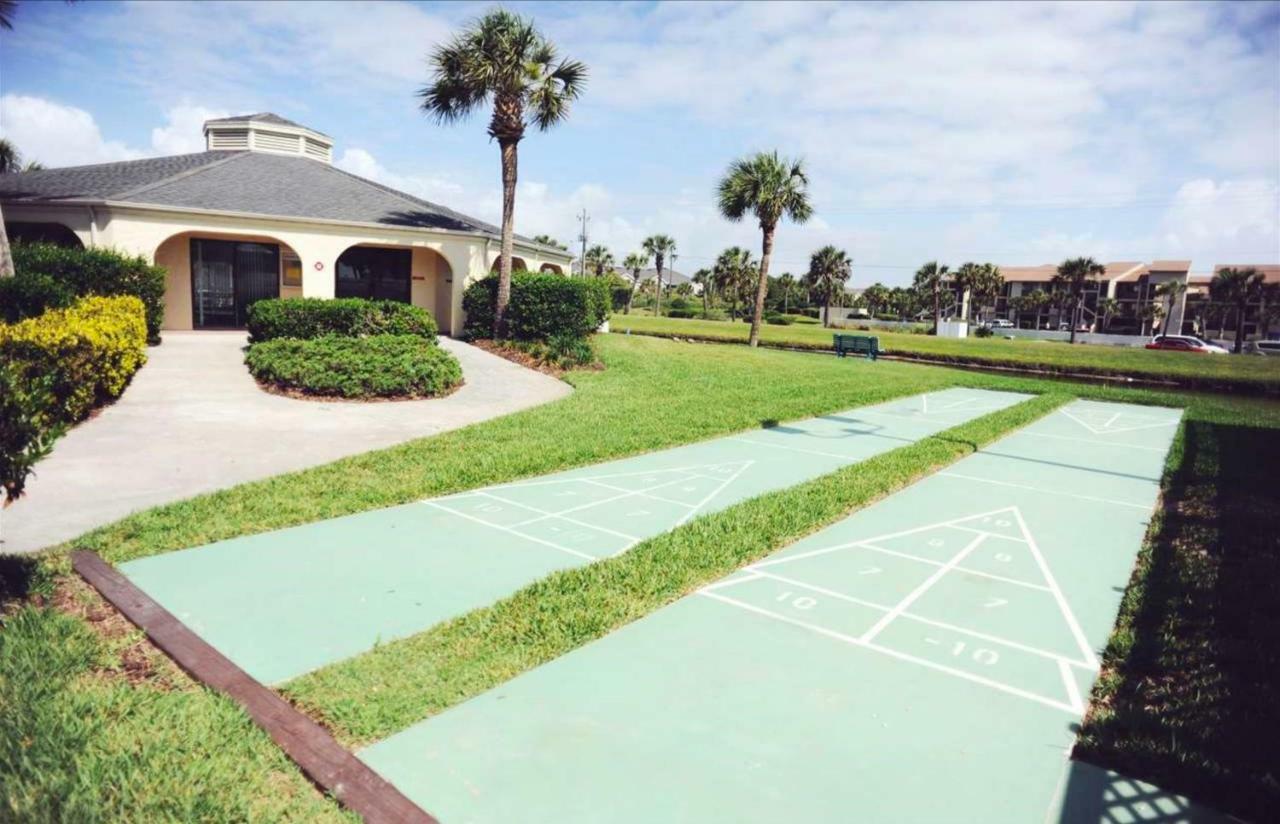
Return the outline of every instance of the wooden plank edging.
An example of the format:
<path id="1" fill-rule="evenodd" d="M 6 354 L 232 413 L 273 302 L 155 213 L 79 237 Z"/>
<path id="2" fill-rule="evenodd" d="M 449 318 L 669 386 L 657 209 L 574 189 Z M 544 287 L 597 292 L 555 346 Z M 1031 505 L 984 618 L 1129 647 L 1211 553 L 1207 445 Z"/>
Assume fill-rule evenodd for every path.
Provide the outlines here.
<path id="1" fill-rule="evenodd" d="M 242 706 L 250 716 L 316 785 L 372 824 L 387 822 L 408 822 L 412 824 L 439 824 L 435 819 L 338 743 L 329 732 L 237 666 L 91 550 L 71 552 L 72 567 L 180 667 L 197 681 L 226 694 Z"/>

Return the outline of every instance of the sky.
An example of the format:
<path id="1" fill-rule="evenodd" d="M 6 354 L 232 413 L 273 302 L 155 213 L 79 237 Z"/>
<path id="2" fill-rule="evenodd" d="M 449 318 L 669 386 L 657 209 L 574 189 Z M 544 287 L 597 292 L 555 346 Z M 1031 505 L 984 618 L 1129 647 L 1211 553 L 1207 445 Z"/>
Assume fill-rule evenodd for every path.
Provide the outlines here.
<path id="1" fill-rule="evenodd" d="M 709 267 L 720 250 L 735 243 L 759 252 L 760 230 L 751 220 L 733 224 L 717 215 L 713 191 L 731 160 L 764 149 L 804 159 L 815 215 L 804 225 L 780 225 L 772 270 L 803 274 L 814 249 L 833 243 L 854 258 L 853 286 L 905 284 L 925 260 L 1031 265 L 1088 255 L 1101 261 L 1191 259 L 1193 272 L 1210 272 L 1216 263 L 1280 263 L 1280 3 L 997 3 L 868 4 L 704 3 L 511 3 L 567 56 L 586 62 L 591 76 L 568 121 L 545 133 L 532 131 L 520 145 L 516 230 L 527 235 L 547 233 L 578 248 L 578 212 L 588 210 L 590 242 L 607 245 L 619 260 L 656 231 L 676 238 L 680 272 Z M 415 94 L 430 78 L 430 51 L 492 4 L 460 3 L 42 3 L 23 0 L 12 31 L 0 31 L 0 133 L 46 166 L 77 165 L 204 150 L 200 123 L 211 117 L 269 110 L 333 136 L 337 166 L 494 223 L 500 218 L 499 155 L 482 112 L 462 124 L 439 126 L 420 112 Z"/>

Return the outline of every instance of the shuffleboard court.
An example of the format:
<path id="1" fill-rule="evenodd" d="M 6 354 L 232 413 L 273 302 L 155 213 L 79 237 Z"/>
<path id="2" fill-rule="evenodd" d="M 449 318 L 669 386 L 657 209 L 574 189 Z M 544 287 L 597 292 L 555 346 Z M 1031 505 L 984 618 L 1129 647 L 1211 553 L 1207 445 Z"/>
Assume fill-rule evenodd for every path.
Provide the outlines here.
<path id="1" fill-rule="evenodd" d="M 947 469 L 618 631 L 364 750 L 359 757 L 442 821 L 817 821 L 908 822 L 1181 821 L 1209 815 L 1180 798 L 1066 759 L 1157 495 L 1165 457 L 1181 416 L 1176 410 L 1077 401 Z"/>
<path id="2" fill-rule="evenodd" d="M 1025 400 L 1027 395 L 971 389 L 949 389 L 565 472 L 132 561 L 120 566 L 123 574 L 241 668 L 263 683 L 278 683 L 490 603 L 550 573 L 620 553 L 640 541 L 752 497 L 803 482 Z"/>

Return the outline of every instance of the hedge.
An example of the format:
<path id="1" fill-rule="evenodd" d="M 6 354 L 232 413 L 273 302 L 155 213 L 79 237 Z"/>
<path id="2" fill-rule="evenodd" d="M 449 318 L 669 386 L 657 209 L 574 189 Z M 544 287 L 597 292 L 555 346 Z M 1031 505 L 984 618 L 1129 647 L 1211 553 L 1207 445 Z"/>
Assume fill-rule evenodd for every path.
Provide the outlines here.
<path id="1" fill-rule="evenodd" d="M 507 314 L 507 337 L 514 340 L 545 341 L 558 337 L 582 338 L 596 331 L 608 316 L 612 304 L 609 280 L 599 278 L 574 278 L 548 273 L 517 272 L 512 275 L 511 298 Z M 497 289 L 497 275 L 490 275 L 469 285 L 464 293 L 463 307 L 466 314 L 464 332 L 469 338 L 492 338 L 493 314 Z"/>
<path id="2" fill-rule="evenodd" d="M 397 397 L 427 397 L 441 394 L 462 382 L 461 364 L 451 354 L 423 336 L 410 334 L 354 337 L 332 335 L 309 339 L 281 338 L 250 345 L 245 364 L 259 382 L 276 388 L 321 396 L 352 398 Z"/>
<path id="3" fill-rule="evenodd" d="M 14 243 L 11 248 L 16 272 L 15 281 L 41 277 L 51 279 L 77 297 L 133 295 L 145 306 L 145 323 L 148 342 L 158 342 L 164 314 L 165 270 L 150 263 L 142 256 L 130 256 L 114 250 L 99 248 L 71 248 L 45 243 Z M 27 296 L 42 289 L 45 283 L 41 280 L 39 285 L 29 282 L 20 287 L 15 284 L 0 287 L 0 305 L 4 306 L 3 313 L 10 322 L 36 316 L 47 309 L 67 305 L 58 298 L 66 291 L 44 290 L 48 298 L 47 302 L 27 304 L 19 313 L 10 313 L 16 290 L 28 290 Z"/>
<path id="4" fill-rule="evenodd" d="M 21 496 L 30 465 L 48 452 L 53 440 L 70 424 L 82 419 L 96 405 L 119 396 L 146 358 L 147 330 L 143 301 L 133 296 L 83 298 L 67 309 L 55 309 L 12 325 L 0 325 L 0 448 L 0 482 L 9 501 Z"/>
<path id="5" fill-rule="evenodd" d="M 251 343 L 258 343 L 281 338 L 310 339 L 326 336 L 360 337 L 374 335 L 415 335 L 432 342 L 436 342 L 438 329 L 434 318 L 422 308 L 398 301 L 355 298 L 330 299 L 316 298 L 260 299 L 248 308 L 247 325 Z"/>

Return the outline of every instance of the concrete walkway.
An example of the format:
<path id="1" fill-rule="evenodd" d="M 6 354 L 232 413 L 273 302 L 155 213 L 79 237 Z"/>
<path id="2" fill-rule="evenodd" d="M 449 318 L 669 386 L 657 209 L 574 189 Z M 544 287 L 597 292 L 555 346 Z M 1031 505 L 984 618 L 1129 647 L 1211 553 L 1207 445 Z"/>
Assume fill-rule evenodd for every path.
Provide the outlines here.
<path id="1" fill-rule="evenodd" d="M 564 397 L 572 391 L 567 384 L 454 340 L 442 338 L 440 343 L 461 361 L 466 384 L 450 396 L 435 400 L 363 403 L 295 400 L 259 390 L 243 363 L 243 332 L 166 332 L 163 344 L 148 350 L 148 360 L 120 400 L 66 434 L 28 483 L 26 496 L 0 514 L 0 553 L 28 552 L 67 540 L 138 510 L 453 429 Z"/>

